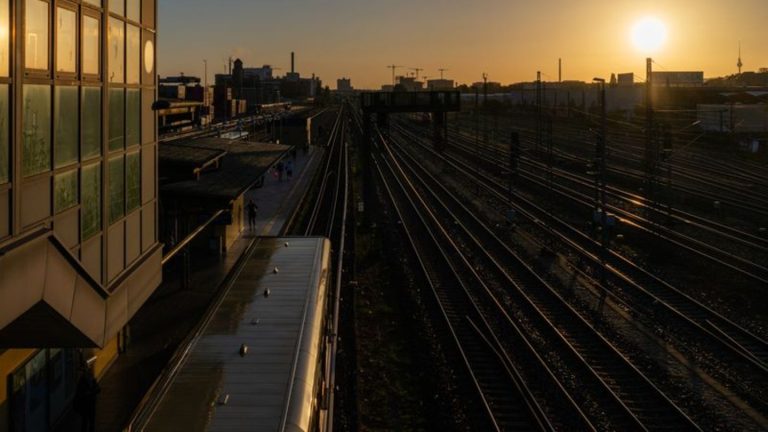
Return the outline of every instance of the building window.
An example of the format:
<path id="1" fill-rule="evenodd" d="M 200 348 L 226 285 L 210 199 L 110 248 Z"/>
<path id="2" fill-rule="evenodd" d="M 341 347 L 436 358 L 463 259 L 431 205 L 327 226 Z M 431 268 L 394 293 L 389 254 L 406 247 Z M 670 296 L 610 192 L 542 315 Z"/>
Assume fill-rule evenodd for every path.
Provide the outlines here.
<path id="1" fill-rule="evenodd" d="M 54 179 L 54 212 L 58 213 L 78 205 L 78 186 L 77 169 L 65 173 L 56 175 Z"/>
<path id="2" fill-rule="evenodd" d="M 100 8 L 102 5 L 102 1 L 100 0 L 83 0 L 84 2 L 84 3 L 88 4 L 93 5 Z"/>
<path id="3" fill-rule="evenodd" d="M 25 48 L 25 64 L 26 68 L 31 69 L 48 70 L 49 12 L 49 3 L 41 0 L 26 0 L 25 39 L 26 43 Z"/>
<path id="4" fill-rule="evenodd" d="M 109 10 L 110 12 L 118 15 L 123 16 L 125 15 L 125 0 L 111 0 L 109 4 Z"/>
<path id="5" fill-rule="evenodd" d="M 57 39 L 56 50 L 56 68 L 57 72 L 76 73 L 76 47 L 77 43 L 76 26 L 76 12 L 69 9 L 59 7 L 57 10 L 57 20 L 56 35 Z"/>
<path id="6" fill-rule="evenodd" d="M 97 75 L 100 73 L 100 23 L 98 19 L 83 14 L 82 43 L 83 47 L 82 60 L 84 74 Z"/>
<path id="7" fill-rule="evenodd" d="M 125 94 L 124 89 L 110 89 L 109 94 L 109 151 L 121 150 L 124 148 L 125 128 Z"/>
<path id="8" fill-rule="evenodd" d="M 81 158 L 84 160 L 101 155 L 102 132 L 101 119 L 102 121 L 101 98 L 101 88 L 97 87 L 82 87 L 82 151 Z"/>
<path id="9" fill-rule="evenodd" d="M 141 122 L 140 118 L 141 114 L 140 90 L 136 89 L 127 89 L 126 120 L 126 147 L 140 144 L 141 128 L 140 126 Z"/>
<path id="10" fill-rule="evenodd" d="M 111 83 L 125 83 L 125 64 L 124 60 L 125 42 L 125 24 L 121 20 L 114 18 L 109 18 L 109 77 L 108 81 Z"/>
<path id="11" fill-rule="evenodd" d="M 55 87 L 54 112 L 54 167 L 57 168 L 78 162 L 78 87 Z"/>
<path id="12" fill-rule="evenodd" d="M 9 0 L 2 0 L 0 3 L 0 76 L 9 76 L 9 69 L 10 37 L 9 39 L 10 31 L 10 27 Z"/>
<path id="13" fill-rule="evenodd" d="M 125 162 L 123 156 L 119 156 L 109 160 L 108 168 L 109 170 L 109 199 L 108 203 L 109 209 L 109 223 L 112 224 L 124 216 L 125 212 L 125 174 L 124 169 Z"/>
<path id="14" fill-rule="evenodd" d="M 139 152 L 126 154 L 126 203 L 127 211 L 130 212 L 140 207 L 141 201 L 141 173 L 140 156 Z"/>
<path id="15" fill-rule="evenodd" d="M 23 124 L 22 131 L 23 136 L 22 171 L 23 175 L 29 176 L 50 170 L 51 144 L 50 132 L 51 110 L 51 91 L 49 86 L 43 85 L 23 85 L 23 113 L 22 120 Z"/>
<path id="16" fill-rule="evenodd" d="M 140 22 L 141 18 L 141 0 L 127 0 L 127 7 L 126 14 L 127 18 L 131 20 L 136 22 Z"/>
<path id="17" fill-rule="evenodd" d="M 9 151 L 9 91 L 7 85 L 0 85 L 0 184 L 7 183 L 9 179 L 9 166 L 10 162 Z"/>
<path id="18" fill-rule="evenodd" d="M 126 82 L 130 84 L 138 84 L 140 79 L 141 57 L 141 40 L 140 42 L 141 33 L 138 27 L 131 25 L 127 25 L 127 30 L 126 39 L 127 43 L 126 48 L 127 57 L 126 62 Z"/>
<path id="19" fill-rule="evenodd" d="M 96 164 L 84 167 L 81 173 L 81 234 L 82 240 L 86 240 L 101 231 L 101 188 L 102 184 L 101 177 L 101 163 Z"/>

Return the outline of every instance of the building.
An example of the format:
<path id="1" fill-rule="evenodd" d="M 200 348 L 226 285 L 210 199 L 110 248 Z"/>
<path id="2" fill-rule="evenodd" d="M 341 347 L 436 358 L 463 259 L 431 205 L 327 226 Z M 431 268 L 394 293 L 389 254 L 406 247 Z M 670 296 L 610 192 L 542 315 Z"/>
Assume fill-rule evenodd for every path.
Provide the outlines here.
<path id="1" fill-rule="evenodd" d="M 337 91 L 341 93 L 350 93 L 354 91 L 354 89 L 352 85 L 351 84 L 351 79 L 347 78 L 340 78 L 338 79 L 337 80 Z"/>
<path id="2" fill-rule="evenodd" d="M 427 89 L 431 91 L 436 91 L 453 90 L 455 86 L 453 80 L 443 79 L 433 79 L 427 81 Z"/>
<path id="3" fill-rule="evenodd" d="M 704 85 L 704 73 L 701 71 L 674 71 L 670 72 L 666 71 L 655 71 L 651 73 L 652 84 L 655 86 L 674 87 L 700 87 Z"/>
<path id="4" fill-rule="evenodd" d="M 211 106 L 213 99 L 212 89 L 203 87 L 200 77 L 181 76 L 161 78 L 159 82 L 158 93 L 158 102 L 155 107 L 158 114 L 158 128 L 161 135 L 171 132 L 180 132 L 205 126 L 211 123 L 213 110 Z"/>
<path id="5" fill-rule="evenodd" d="M 48 431 L 70 407 L 81 365 L 86 359 L 98 378 L 126 345 L 125 325 L 161 282 L 162 247 L 157 240 L 157 142 L 156 117 L 152 109 L 156 96 L 156 0 L 92 0 L 72 2 L 41 0 L 13 0 L 0 3 L 0 212 L 0 383 L 0 430 Z"/>
<path id="6" fill-rule="evenodd" d="M 424 83 L 416 80 L 416 77 L 399 76 L 397 79 L 398 83 L 395 87 L 395 91 L 404 91 L 409 92 L 422 91 L 423 89 Z"/>
<path id="7" fill-rule="evenodd" d="M 243 71 L 244 77 L 247 79 L 258 79 L 263 81 L 270 80 L 274 79 L 273 74 L 274 70 L 271 65 L 264 65 L 259 68 L 244 68 Z"/>
<path id="8" fill-rule="evenodd" d="M 618 76 L 617 85 L 622 87 L 633 86 L 634 86 L 634 73 L 619 73 Z"/>

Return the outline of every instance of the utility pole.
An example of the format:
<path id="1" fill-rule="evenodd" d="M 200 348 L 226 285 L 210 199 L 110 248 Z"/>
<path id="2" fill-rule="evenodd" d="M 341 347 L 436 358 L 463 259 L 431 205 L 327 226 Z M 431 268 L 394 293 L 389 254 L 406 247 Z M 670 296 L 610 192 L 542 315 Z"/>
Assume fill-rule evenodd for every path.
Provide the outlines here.
<path id="1" fill-rule="evenodd" d="M 595 214 L 592 220 L 599 221 L 601 233 L 601 252 L 600 257 L 601 261 L 600 280 L 601 285 L 605 288 L 606 270 L 606 261 L 609 237 L 606 192 L 606 129 L 607 119 L 606 96 L 606 84 L 604 79 L 600 78 L 593 78 L 598 84 L 600 107 L 600 131 L 597 139 L 594 164 L 595 186 Z"/>
<path id="2" fill-rule="evenodd" d="M 386 67 L 392 70 L 392 82 L 393 90 L 394 92 L 395 81 L 395 77 L 396 69 L 398 68 L 402 68 L 403 66 L 393 64 Z"/>
<path id="3" fill-rule="evenodd" d="M 483 83 L 483 106 L 484 110 L 483 115 L 483 131 L 484 145 L 487 149 L 491 149 L 489 144 L 488 133 L 487 115 L 488 105 L 487 107 L 488 99 L 488 87 L 487 83 L 488 79 L 488 74 L 484 72 L 482 73 Z"/>
<path id="4" fill-rule="evenodd" d="M 536 106 L 537 110 L 536 121 L 536 153 L 538 154 L 540 151 L 543 139 L 542 134 L 542 91 L 541 72 L 537 70 L 536 91 Z"/>
<path id="5" fill-rule="evenodd" d="M 646 58 L 646 92 L 645 96 L 646 110 L 646 137 L 644 163 L 647 190 L 646 193 L 651 205 L 655 205 L 654 198 L 654 190 L 656 162 L 655 139 L 654 128 L 655 128 L 652 96 L 653 92 L 652 67 L 652 58 Z"/>
<path id="6" fill-rule="evenodd" d="M 558 82 L 562 83 L 562 60 L 560 57 L 558 60 Z"/>
<path id="7" fill-rule="evenodd" d="M 208 82 L 207 63 L 207 59 L 203 59 L 204 65 L 204 87 L 203 102 L 203 106 L 206 110 L 210 110 L 210 106 L 208 102 Z M 210 126 L 210 111 L 208 115 L 208 123 L 206 126 Z"/>

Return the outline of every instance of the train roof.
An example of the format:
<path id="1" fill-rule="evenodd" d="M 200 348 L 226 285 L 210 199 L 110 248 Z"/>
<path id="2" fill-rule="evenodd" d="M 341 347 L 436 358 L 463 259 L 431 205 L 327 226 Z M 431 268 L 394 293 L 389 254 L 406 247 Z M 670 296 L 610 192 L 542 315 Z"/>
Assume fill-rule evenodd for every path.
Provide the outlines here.
<path id="1" fill-rule="evenodd" d="M 317 354 L 311 352 L 322 338 L 322 318 L 328 274 L 330 242 L 325 238 L 289 237 L 259 239 L 228 289 L 211 311 L 205 324 L 193 342 L 169 385 L 159 391 L 162 395 L 144 430 L 149 431 L 263 431 L 296 430 L 292 417 L 307 417 L 307 407 L 294 406 L 296 400 L 311 401 L 312 397 L 303 391 L 315 380 L 306 366 L 309 361 L 316 362 Z M 240 355 L 241 344 L 247 345 L 247 354 Z M 270 290 L 269 298 L 263 295 L 266 289 Z"/>

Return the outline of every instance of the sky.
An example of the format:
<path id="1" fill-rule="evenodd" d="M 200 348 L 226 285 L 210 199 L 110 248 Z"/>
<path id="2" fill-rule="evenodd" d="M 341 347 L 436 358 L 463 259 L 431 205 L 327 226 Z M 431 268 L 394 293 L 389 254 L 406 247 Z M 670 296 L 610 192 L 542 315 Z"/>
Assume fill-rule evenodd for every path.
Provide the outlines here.
<path id="1" fill-rule="evenodd" d="M 507 83 L 534 80 L 539 69 L 546 81 L 558 80 L 558 57 L 563 60 L 563 79 L 591 81 L 593 77 L 609 78 L 611 73 L 634 72 L 639 78 L 645 75 L 645 57 L 653 56 L 655 70 L 703 70 L 707 78 L 735 73 L 740 41 L 745 72 L 768 66 L 768 28 L 763 21 L 768 14 L 768 0 L 391 0 L 159 0 L 158 64 L 160 75 L 202 75 L 206 58 L 210 81 L 215 73 L 224 73 L 228 56 L 242 59 L 248 68 L 269 64 L 283 69 L 276 71 L 279 76 L 290 70 L 290 51 L 296 51 L 296 69 L 304 76 L 317 75 L 333 89 L 338 77 L 350 77 L 355 88 L 376 88 L 391 82 L 391 71 L 386 65 L 401 65 L 397 75 L 412 73 L 415 67 L 423 69 L 418 75 L 438 78 L 440 68 L 448 69 L 444 76 L 462 83 L 480 82 L 484 71 L 491 81 Z M 632 42 L 632 25 L 652 15 L 667 27 L 667 42 L 654 53 L 641 52 Z"/>

